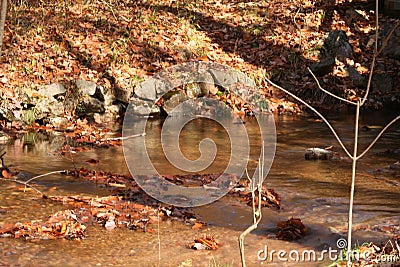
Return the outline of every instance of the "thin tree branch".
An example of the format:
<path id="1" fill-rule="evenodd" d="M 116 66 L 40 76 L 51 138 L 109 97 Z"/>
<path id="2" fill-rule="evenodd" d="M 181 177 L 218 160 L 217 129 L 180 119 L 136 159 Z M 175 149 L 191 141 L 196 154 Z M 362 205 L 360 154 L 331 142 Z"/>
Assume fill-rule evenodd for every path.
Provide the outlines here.
<path id="1" fill-rule="evenodd" d="M 33 180 L 46 176 L 53 174 L 60 173 L 65 173 L 66 171 L 67 170 L 63 170 L 59 171 L 55 171 L 47 173 L 33 177 L 26 181 L 26 185 L 27 184 Z"/>
<path id="2" fill-rule="evenodd" d="M 338 96 L 332 93 L 321 87 L 321 86 L 318 80 L 314 74 L 311 70 L 311 69 L 307 67 L 308 70 L 311 74 L 315 80 L 320 90 L 321 90 L 327 94 L 333 97 L 345 102 L 353 105 L 357 105 L 357 102 L 350 101 L 344 98 Z"/>
<path id="3" fill-rule="evenodd" d="M 387 129 L 398 120 L 400 119 L 400 115 L 395 118 L 383 128 L 380 132 L 370 144 L 358 157 L 357 155 L 357 159 L 359 159 L 365 155 L 378 140 Z"/>
<path id="4" fill-rule="evenodd" d="M 264 79 L 273 86 L 279 89 L 288 94 L 297 100 L 305 105 L 318 115 L 327 125 L 332 132 L 339 143 L 347 155 L 352 159 L 353 156 L 352 156 L 342 142 L 334 129 L 324 116 L 321 114 L 314 108 L 309 104 L 292 93 L 278 85 L 277 85 L 267 78 Z"/>
<path id="5" fill-rule="evenodd" d="M 144 136 L 146 135 L 145 131 L 144 133 L 136 134 L 128 136 L 121 137 L 107 138 L 100 139 L 100 141 L 104 141 L 119 140 L 125 140 L 131 138 L 137 137 Z"/>
<path id="6" fill-rule="evenodd" d="M 245 236 L 257 228 L 262 218 L 262 207 L 261 203 L 262 195 L 263 171 L 265 155 L 264 142 L 263 140 L 262 147 L 262 152 L 261 157 L 258 162 L 258 174 L 257 187 L 254 186 L 255 176 L 252 181 L 248 175 L 247 168 L 245 169 L 246 171 L 247 179 L 250 180 L 250 184 L 249 184 L 251 192 L 252 198 L 253 220 L 253 224 L 246 229 L 245 231 L 240 234 L 239 239 L 240 254 L 241 258 L 242 267 L 246 267 L 245 257 L 245 253 L 244 249 L 245 247 L 244 240 Z M 257 209 L 255 204 L 256 200 L 255 193 L 256 187 L 258 192 L 257 198 L 258 196 L 258 202 Z"/>
<path id="7" fill-rule="evenodd" d="M 379 13 L 378 15 L 379 9 L 378 0 L 376 0 L 375 3 L 375 29 L 375 41 L 373 59 L 371 65 L 371 66 L 368 79 L 367 88 L 364 96 L 361 101 L 360 106 L 363 106 L 368 97 L 371 85 L 372 78 L 375 65 L 375 62 L 378 55 L 377 53 L 378 49 L 379 26 Z"/>
<path id="8" fill-rule="evenodd" d="M 388 42 L 396 29 L 400 24 L 400 20 L 397 21 L 397 22 L 383 42 L 383 43 L 376 56 L 378 56 L 383 50 L 387 45 Z"/>
<path id="9" fill-rule="evenodd" d="M 348 222 L 348 227 L 347 250 L 347 265 L 351 267 L 351 258 L 349 252 L 351 251 L 352 239 L 352 235 L 353 213 L 354 200 L 355 184 L 356 172 L 357 160 L 358 138 L 359 113 L 360 111 L 361 101 L 357 101 L 356 116 L 355 120 L 354 139 L 354 145 L 352 161 L 352 176 L 351 180 L 350 197 L 349 203 Z"/>
<path id="10" fill-rule="evenodd" d="M 373 73 L 375 65 L 376 58 L 374 54 L 373 59 L 371 65 L 370 71 L 369 74 L 367 86 L 365 94 L 360 104 L 361 104 L 361 106 L 364 104 L 369 94 L 370 89 L 372 80 Z"/>
<path id="11" fill-rule="evenodd" d="M 0 177 L 0 180 L 6 181 L 13 182 L 20 184 L 25 185 L 25 187 L 29 187 L 31 188 L 38 193 L 44 197 L 44 198 L 47 197 L 45 194 L 33 186 L 29 184 L 27 184 L 27 182 L 22 181 L 15 179 L 4 178 Z"/>

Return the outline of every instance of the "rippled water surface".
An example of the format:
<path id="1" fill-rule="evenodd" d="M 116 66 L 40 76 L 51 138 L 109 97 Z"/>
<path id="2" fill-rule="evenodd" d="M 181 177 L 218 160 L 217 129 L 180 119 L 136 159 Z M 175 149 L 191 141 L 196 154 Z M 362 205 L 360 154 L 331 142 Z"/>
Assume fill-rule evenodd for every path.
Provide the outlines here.
<path id="1" fill-rule="evenodd" d="M 334 247 L 338 238 L 345 235 L 347 224 L 348 200 L 351 175 L 351 163 L 326 125 L 310 117 L 292 117 L 280 116 L 275 118 L 277 134 L 277 146 L 275 158 L 265 183 L 282 196 L 282 211 L 264 209 L 262 221 L 258 229 L 246 238 L 246 255 L 249 266 L 266 265 L 257 260 L 257 252 L 267 245 L 269 249 L 312 249 L 320 250 L 329 245 Z M 110 231 L 89 225 L 87 239 L 79 241 L 58 240 L 44 241 L 29 241 L 0 238 L 0 265 L 23 266 L 152 266 L 175 266 L 190 258 L 194 266 L 210 266 L 214 263 L 240 266 L 237 237 L 252 221 L 250 208 L 235 198 L 225 197 L 217 201 L 194 210 L 209 226 L 197 232 L 179 222 L 160 222 L 159 234 L 138 232 L 121 229 Z M 393 223 L 400 223 L 400 173 L 387 168 L 400 159 L 400 154 L 383 152 L 400 148 L 400 128 L 397 124 L 390 129 L 365 157 L 360 160 L 357 170 L 354 216 L 354 226 Z M 128 173 L 121 147 L 92 150 L 79 153 L 72 158 L 56 156 L 52 153 L 64 143 L 63 137 L 49 137 L 38 134 L 28 134 L 22 139 L 7 144 L 6 163 L 13 169 L 17 169 L 27 177 L 53 171 L 74 168 L 74 164 L 84 166 L 83 162 L 92 158 L 100 160 L 98 165 L 86 167 L 121 173 Z M 39 199 L 34 191 L 22 192 L 21 186 L 1 181 L 0 187 L 0 226 L 6 223 L 46 218 L 50 214 L 68 207 L 47 200 Z M 197 143 L 209 133 L 216 140 L 219 151 L 217 161 L 208 171 L 218 171 L 221 165 L 226 165 L 230 143 L 226 143 L 226 133 L 211 122 L 197 122 L 182 132 L 180 144 L 189 158 L 199 156 Z M 38 187 L 43 191 L 58 194 L 108 195 L 107 191 L 90 182 L 57 175 L 51 175 L 37 180 Z M 271 239 L 276 223 L 292 217 L 299 217 L 309 229 L 309 235 L 297 242 L 287 242 Z M 163 155 L 156 137 L 160 130 L 160 121 L 152 121 L 146 141 L 151 150 L 152 160 L 166 172 L 173 173 L 177 170 L 163 162 Z M 345 145 L 352 151 L 353 117 L 348 114 L 329 118 L 344 140 Z M 187 244 L 203 233 L 212 234 L 223 244 L 217 251 L 194 251 L 187 248 Z M 304 156 L 305 149 L 312 147 L 331 147 L 344 159 L 328 161 L 305 161 Z M 361 125 L 379 126 L 388 121 L 392 116 L 386 113 L 376 113 L 361 117 Z M 356 231 L 353 235 L 356 240 L 385 240 L 390 235 L 374 232 Z M 360 131 L 360 150 L 366 147 L 379 131 L 377 126 L 368 131 Z M 322 263 L 282 263 L 275 259 L 271 266 L 318 266 Z M 259 137 L 252 138 L 252 158 L 259 154 Z M 248 120 L 245 125 L 250 132 L 257 132 L 255 120 Z M 157 230 L 157 225 L 151 226 Z"/>

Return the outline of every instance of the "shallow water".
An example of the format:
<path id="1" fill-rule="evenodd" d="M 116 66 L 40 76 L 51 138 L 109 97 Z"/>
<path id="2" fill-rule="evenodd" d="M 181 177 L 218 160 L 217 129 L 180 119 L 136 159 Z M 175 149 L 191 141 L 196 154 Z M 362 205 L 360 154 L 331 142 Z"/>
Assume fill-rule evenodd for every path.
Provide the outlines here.
<path id="1" fill-rule="evenodd" d="M 275 118 L 277 134 L 277 147 L 273 164 L 265 183 L 281 195 L 283 208 L 279 211 L 264 209 L 262 221 L 258 229 L 246 237 L 246 255 L 249 266 L 271 265 L 276 266 L 321 266 L 321 262 L 283 262 L 278 260 L 261 262 L 257 258 L 257 252 L 267 245 L 269 250 L 315 249 L 319 251 L 329 246 L 336 249 L 336 239 L 346 235 L 349 187 L 351 176 L 351 162 L 347 159 L 328 161 L 305 161 L 304 150 L 310 147 L 327 147 L 332 145 L 342 158 L 346 156 L 325 124 L 318 122 L 313 117 L 292 117 L 280 116 Z M 190 258 L 194 266 L 210 266 L 214 263 L 240 266 L 237 237 L 251 222 L 251 210 L 236 198 L 224 197 L 216 202 L 193 209 L 209 226 L 197 232 L 179 222 L 160 222 L 159 235 L 120 229 L 108 231 L 99 227 L 89 226 L 87 239 L 80 241 L 57 240 L 47 241 L 28 241 L 8 239 L 0 239 L 0 266 L 8 264 L 12 266 L 127 266 L 176 266 Z M 400 155 L 380 153 L 388 149 L 400 149 L 400 128 L 397 123 L 359 163 L 355 197 L 354 226 L 369 224 L 400 223 L 399 173 L 387 171 L 387 167 L 400 159 Z M 53 171 L 74 168 L 74 164 L 81 166 L 89 158 L 99 159 L 99 164 L 87 167 L 122 173 L 128 173 L 121 147 L 92 150 L 79 153 L 72 158 L 55 156 L 52 152 L 65 142 L 61 137 L 48 137 L 40 135 L 27 135 L 24 140 L 17 140 L 7 146 L 6 163 L 14 169 L 20 170 L 27 177 Z M 38 199 L 35 191 L 22 192 L 19 185 L 0 182 L 0 208 L 6 212 L 0 212 L 0 226 L 5 223 L 45 218 L 56 211 L 69 208 L 48 200 Z M 60 195 L 72 194 L 107 195 L 107 191 L 92 183 L 57 175 L 37 179 L 38 189 Z M 219 171 L 220 165 L 226 165 L 227 145 L 224 141 L 226 134 L 204 121 L 192 128 L 200 127 L 202 131 L 183 132 L 181 145 L 189 149 L 184 153 L 198 155 L 197 143 L 213 128 L 212 135 L 220 142 L 217 163 L 206 171 Z M 299 217 L 309 229 L 309 235 L 297 242 L 286 242 L 266 238 L 272 235 L 277 222 L 292 217 Z M 223 244 L 217 251 L 195 251 L 188 249 L 186 245 L 204 233 L 212 234 Z M 352 152 L 353 119 L 351 115 L 339 115 L 330 119 Z M 156 150 L 159 140 L 148 133 L 146 141 L 153 149 L 153 158 L 165 172 L 173 172 L 177 170 L 162 163 L 163 155 Z M 361 118 L 361 125 L 381 125 L 390 119 L 390 114 L 377 112 Z M 355 231 L 353 240 L 386 240 L 390 235 L 378 232 Z M 360 133 L 360 149 L 366 146 L 379 130 L 374 128 L 370 131 Z M 256 159 L 259 152 L 259 139 L 253 136 L 252 158 Z M 150 125 L 153 134 L 159 133 L 160 121 L 152 121 Z M 255 120 L 247 120 L 245 127 L 257 133 Z M 151 227 L 157 230 L 157 223 Z M 377 168 L 384 170 L 376 173 Z"/>

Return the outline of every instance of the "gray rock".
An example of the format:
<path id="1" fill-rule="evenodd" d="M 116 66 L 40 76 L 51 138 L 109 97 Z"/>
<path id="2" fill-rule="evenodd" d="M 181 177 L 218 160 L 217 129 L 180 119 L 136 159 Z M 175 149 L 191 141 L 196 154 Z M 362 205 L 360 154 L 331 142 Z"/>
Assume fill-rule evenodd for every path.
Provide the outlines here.
<path id="1" fill-rule="evenodd" d="M 128 89 L 124 89 L 117 87 L 114 88 L 114 93 L 115 99 L 123 103 L 129 103 L 133 94 L 134 89 L 132 88 Z"/>
<path id="2" fill-rule="evenodd" d="M 167 114 L 171 114 L 173 111 L 175 115 L 178 112 L 186 113 L 189 111 L 185 109 L 181 109 L 184 107 L 182 106 L 181 106 L 178 108 L 176 108 L 177 106 L 186 101 L 190 98 L 189 97 L 181 93 L 179 93 L 171 96 L 171 98 L 164 102 L 163 109 Z"/>
<path id="3" fill-rule="evenodd" d="M 134 115 L 140 116 L 144 116 L 158 114 L 160 113 L 160 108 L 157 106 L 152 103 L 154 102 L 149 101 L 145 101 L 135 97 L 133 98 L 132 98 L 130 102 L 130 106 L 127 110 L 131 111 Z"/>
<path id="4" fill-rule="evenodd" d="M 244 74 L 240 72 L 231 70 L 220 70 L 210 69 L 209 72 L 213 78 L 216 85 L 219 85 L 227 89 L 229 89 L 230 85 L 237 83 L 239 83 L 252 86 L 255 85 L 253 80 L 248 77 Z"/>
<path id="5" fill-rule="evenodd" d="M 88 95 L 98 99 L 102 101 L 104 101 L 104 97 L 103 88 L 95 83 L 91 81 L 87 81 L 83 79 L 77 79 L 75 83 L 81 95 Z"/>
<path id="6" fill-rule="evenodd" d="M 365 77 L 359 73 L 358 72 L 355 68 L 350 66 L 350 67 L 347 68 L 347 72 L 349 76 L 352 80 L 354 85 L 357 87 L 361 88 L 365 88 L 367 85 L 368 81 L 367 77 Z"/>
<path id="7" fill-rule="evenodd" d="M 42 86 L 38 91 L 38 94 L 49 97 L 56 97 L 57 95 L 61 95 L 66 93 L 66 89 L 65 89 L 64 85 L 63 85 L 59 83 L 53 83 L 51 84 Z"/>
<path id="8" fill-rule="evenodd" d="M 95 94 L 96 93 L 96 89 L 97 87 L 96 83 L 82 79 L 79 79 L 75 81 L 75 83 L 77 87 L 80 91 L 82 94 L 86 94 L 91 96 Z"/>
<path id="9" fill-rule="evenodd" d="M 94 113 L 93 116 L 93 118 L 95 122 L 100 124 L 107 123 L 115 123 L 119 117 L 119 115 L 111 113 L 107 113 L 107 112 L 103 114 L 98 113 Z"/>
<path id="10" fill-rule="evenodd" d="M 104 94 L 104 103 L 105 107 L 113 105 L 113 104 L 116 99 L 115 95 L 111 92 L 109 91 L 105 93 Z"/>
<path id="11" fill-rule="evenodd" d="M 88 114 L 99 113 L 104 113 L 105 109 L 104 104 L 103 102 L 95 98 L 89 96 L 85 96 L 81 99 L 80 99 L 78 104 L 76 108 L 76 114 L 79 116 L 84 116 Z"/>
<path id="12" fill-rule="evenodd" d="M 333 71 L 333 69 L 335 65 L 335 59 L 332 57 L 327 57 L 321 60 L 321 61 L 310 66 L 311 71 L 317 76 L 322 76 L 328 74 Z"/>
<path id="13" fill-rule="evenodd" d="M 153 102 L 159 98 L 164 94 L 173 88 L 168 82 L 158 79 L 153 78 L 143 83 L 134 90 L 135 95 L 141 99 L 146 100 L 153 101 Z"/>
<path id="14" fill-rule="evenodd" d="M 64 115 L 65 108 L 62 102 L 58 102 L 58 101 L 51 97 L 42 97 L 41 99 L 40 97 L 35 107 L 35 109 L 37 113 L 37 118 L 40 119 L 46 117 L 59 117 Z"/>
<path id="15" fill-rule="evenodd" d="M 65 128 L 66 124 L 68 123 L 68 119 L 64 117 L 53 117 L 55 118 L 50 118 L 49 121 L 50 124 L 55 126 L 55 127 L 60 129 Z"/>
<path id="16" fill-rule="evenodd" d="M 329 56 L 334 58 L 338 58 L 340 61 L 344 61 L 345 58 L 352 58 L 353 56 L 353 50 L 348 40 L 348 38 L 345 32 L 343 31 L 338 30 L 334 30 L 329 33 L 329 34 L 324 43 L 325 52 L 325 56 Z"/>
<path id="17" fill-rule="evenodd" d="M 211 92 L 215 93 L 214 92 L 218 91 L 214 83 L 214 79 L 212 75 L 210 73 L 206 72 L 202 74 L 196 81 L 199 85 L 201 92 L 202 93 L 198 96 L 203 96 L 208 94 Z"/>
<path id="18" fill-rule="evenodd" d="M 203 92 L 201 88 L 199 83 L 190 83 L 192 84 L 187 84 L 185 87 L 186 93 L 189 98 L 194 98 L 199 97 L 203 95 Z"/>

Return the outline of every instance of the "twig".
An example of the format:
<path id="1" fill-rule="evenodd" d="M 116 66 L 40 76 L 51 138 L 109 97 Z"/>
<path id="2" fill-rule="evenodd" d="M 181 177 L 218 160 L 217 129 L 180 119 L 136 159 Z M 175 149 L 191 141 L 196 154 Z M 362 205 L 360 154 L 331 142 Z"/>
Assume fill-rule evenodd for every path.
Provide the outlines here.
<path id="1" fill-rule="evenodd" d="M 262 210 L 261 212 L 262 205 L 261 205 L 263 176 L 264 160 L 264 141 L 262 144 L 262 152 L 261 159 L 259 159 L 258 166 L 259 170 L 258 177 L 257 186 L 255 187 L 252 181 L 249 176 L 246 167 L 246 173 L 247 177 L 250 181 L 250 188 L 252 196 L 253 219 L 253 224 L 247 228 L 244 232 L 241 233 L 239 237 L 239 244 L 240 252 L 242 267 L 246 267 L 245 259 L 245 255 L 244 246 L 245 248 L 244 239 L 246 235 L 247 235 L 258 227 L 258 225 L 262 218 Z M 257 188 L 258 192 L 258 205 L 256 209 L 255 203 L 256 199 L 255 196 L 255 192 L 256 188 Z"/>
<path id="2" fill-rule="evenodd" d="M 353 215 L 354 197 L 355 185 L 356 171 L 357 161 L 358 137 L 359 113 L 361 104 L 361 100 L 357 102 L 356 115 L 355 121 L 354 138 L 354 145 L 352 161 L 352 174 L 351 181 L 350 196 L 349 205 L 348 220 L 348 224 L 347 253 L 348 251 L 347 265 L 351 264 L 351 259 L 350 255 L 352 240 L 351 242 L 352 234 L 352 223 Z"/>
<path id="3" fill-rule="evenodd" d="M 360 104 L 363 105 L 367 99 L 370 90 L 375 63 L 376 59 L 378 55 L 377 53 L 378 47 L 379 27 L 379 13 L 378 15 L 379 9 L 378 0 L 376 0 L 375 3 L 375 38 L 374 51 L 373 58 L 370 69 L 367 86 L 365 94 Z"/>
<path id="4" fill-rule="evenodd" d="M 145 131 L 144 133 L 131 135 L 129 136 L 120 137 L 108 138 L 100 139 L 100 141 L 105 141 L 120 140 L 125 140 L 131 138 L 137 137 L 144 136 L 146 135 Z"/>
<path id="5" fill-rule="evenodd" d="M 321 87 L 321 86 L 318 80 L 314 74 L 311 70 L 311 69 L 307 67 L 308 70 L 311 74 L 315 80 L 320 90 L 321 90 L 327 94 L 342 101 L 346 102 L 353 105 L 357 105 L 357 103 L 338 96 L 332 93 Z"/>
<path id="6" fill-rule="evenodd" d="M 55 171 L 47 173 L 33 177 L 26 181 L 26 185 L 27 184 L 31 181 L 36 179 L 39 178 L 53 174 L 59 173 L 63 173 L 67 172 L 66 170 L 62 170 L 60 171 Z"/>
<path id="7" fill-rule="evenodd" d="M 388 35 L 383 42 L 383 43 L 381 47 L 377 53 L 376 56 L 378 56 L 383 50 L 386 46 L 392 35 L 398 26 L 400 26 L 400 20 L 397 20 L 397 22 L 393 28 L 391 30 Z"/>
<path id="8" fill-rule="evenodd" d="M 379 34 L 378 29 L 378 1 L 376 1 L 376 29 L 375 40 L 374 53 L 368 78 L 368 80 L 366 92 L 362 100 L 361 104 L 362 106 L 365 102 L 368 96 L 370 89 L 371 86 L 373 73 L 375 65 L 376 59 L 386 46 L 388 42 L 396 28 L 400 25 L 400 21 L 398 21 L 389 34 L 385 39 L 379 51 L 377 51 L 378 47 L 378 38 Z"/>
<path id="9" fill-rule="evenodd" d="M 370 149 L 378 140 L 387 129 L 398 120 L 400 119 L 400 115 L 395 118 L 383 128 L 380 132 L 371 143 L 358 157 L 357 155 L 357 160 L 364 156 Z"/>
<path id="10" fill-rule="evenodd" d="M 48 197 L 45 194 L 33 186 L 29 184 L 27 184 L 27 182 L 22 181 L 15 179 L 4 178 L 0 177 L 0 180 L 6 181 L 13 182 L 20 184 L 25 185 L 25 187 L 29 187 L 36 191 L 37 193 L 41 194 L 43 198 Z M 24 191 L 25 193 L 25 190 Z"/>
<path id="11" fill-rule="evenodd" d="M 298 101 L 302 103 L 312 110 L 315 113 L 324 121 L 332 132 L 339 143 L 345 152 L 349 157 L 350 158 L 352 158 L 352 156 L 342 142 L 334 129 L 324 116 L 321 114 L 314 108 L 309 104 L 292 93 L 278 85 L 274 83 L 270 80 L 267 78 L 264 79 L 273 86 L 279 89 L 288 94 L 294 98 Z"/>

